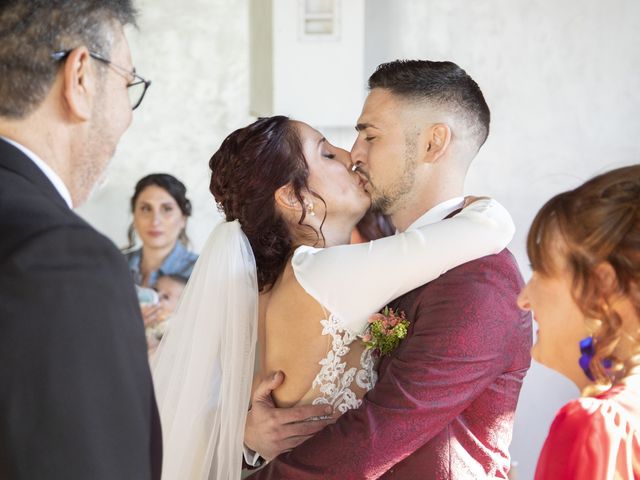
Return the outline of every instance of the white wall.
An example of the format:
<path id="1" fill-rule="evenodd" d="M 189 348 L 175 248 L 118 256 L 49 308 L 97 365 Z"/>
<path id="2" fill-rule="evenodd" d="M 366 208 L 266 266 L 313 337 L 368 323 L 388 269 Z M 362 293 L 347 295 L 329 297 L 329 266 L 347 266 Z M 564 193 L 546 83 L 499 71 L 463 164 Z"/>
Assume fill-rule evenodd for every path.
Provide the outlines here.
<path id="1" fill-rule="evenodd" d="M 371 72 L 378 63 L 399 58 L 425 58 L 433 60 L 452 60 L 464 68 L 481 86 L 492 112 L 491 135 L 472 166 L 467 183 L 468 193 L 494 195 L 512 211 L 518 230 L 511 246 L 527 279 L 530 273 L 524 245 L 529 225 L 536 211 L 554 194 L 573 187 L 595 174 L 617 166 L 640 162 L 640 28 L 640 2 L 633 0 L 602 1 L 594 0 L 483 0 L 398 0 L 367 0 L 366 70 Z M 532 479 L 537 456 L 556 410 L 570 398 L 578 395 L 577 389 L 565 379 L 541 366 L 535 364 L 526 378 L 517 413 L 511 456 L 519 463 L 519 480 Z"/>
<path id="2" fill-rule="evenodd" d="M 280 114 L 303 120 L 311 124 L 352 127 L 354 118 L 358 117 L 364 98 L 363 78 L 364 74 L 364 0 L 329 0 L 326 4 L 334 6 L 333 13 L 333 35 L 304 34 L 305 3 L 298 0 L 252 0 L 250 9 L 252 26 L 251 77 L 251 111 L 260 116 Z"/>
<path id="3" fill-rule="evenodd" d="M 136 4 L 140 10 L 139 30 L 129 30 L 127 34 L 138 73 L 153 82 L 140 107 L 135 111 L 132 126 L 124 135 L 108 171 L 106 182 L 77 212 L 121 247 L 126 245 L 126 232 L 131 220 L 129 202 L 136 181 L 148 173 L 163 172 L 173 174 L 185 183 L 194 212 L 187 229 L 195 250 L 199 251 L 213 226 L 220 218 L 208 189 L 209 181 L 208 161 L 225 137 L 235 129 L 246 125 L 254 119 L 249 113 L 249 0 L 184 0 L 180 2 L 165 0 L 138 0 Z M 339 146 L 349 149 L 354 139 L 353 128 L 321 128 Z M 360 57 L 357 62 L 360 68 L 353 68 L 352 72 L 362 72 Z M 318 66 L 319 76 L 325 67 Z"/>
<path id="4" fill-rule="evenodd" d="M 635 0 L 598 1 L 594 0 L 446 0 L 366 0 L 365 70 L 370 73 L 378 63 L 400 57 L 451 59 L 466 69 L 481 85 L 493 113 L 491 136 L 470 171 L 467 191 L 492 195 L 501 200 L 513 214 L 519 230 L 511 246 L 527 278 L 529 274 L 523 243 L 532 217 L 547 198 L 607 169 L 640 161 L 640 118 L 640 36 L 638 26 L 640 3 Z M 248 0 L 139 0 L 141 32 L 130 37 L 136 67 L 154 82 L 123 141 L 112 165 L 109 181 L 79 213 L 121 245 L 129 221 L 128 200 L 136 181 L 145 174 L 162 170 L 176 175 L 186 183 L 196 211 L 188 229 L 198 249 L 218 217 L 208 190 L 208 159 L 229 132 L 250 122 L 248 114 Z M 568 399 L 578 394 L 574 387 L 554 373 L 535 365 L 526 379 L 518 409 L 512 452 L 520 464 L 520 480 L 530 480 L 540 447 L 556 410 Z M 352 129 L 322 129 L 338 145 L 348 147 L 354 137 Z"/>
<path id="5" fill-rule="evenodd" d="M 134 63 L 139 73 L 153 82 L 142 104 L 134 113 L 133 124 L 123 138 L 110 168 L 107 182 L 78 213 L 120 245 L 125 245 L 127 227 L 131 220 L 129 201 L 136 181 L 148 173 L 165 172 L 173 174 L 185 183 L 194 208 L 194 214 L 188 226 L 188 232 L 196 249 L 200 249 L 213 225 L 220 218 L 208 189 L 209 181 L 208 160 L 227 134 L 251 121 L 248 111 L 248 10 L 246 0 L 138 0 L 140 30 L 128 32 Z"/>

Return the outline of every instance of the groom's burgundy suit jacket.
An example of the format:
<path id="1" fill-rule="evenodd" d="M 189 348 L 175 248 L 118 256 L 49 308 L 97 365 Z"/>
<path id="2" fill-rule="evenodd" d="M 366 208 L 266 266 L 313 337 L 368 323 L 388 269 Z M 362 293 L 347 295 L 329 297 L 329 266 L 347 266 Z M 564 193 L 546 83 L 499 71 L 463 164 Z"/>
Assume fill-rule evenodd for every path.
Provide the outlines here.
<path id="1" fill-rule="evenodd" d="M 380 365 L 378 383 L 365 397 L 360 408 L 348 411 L 334 424 L 327 427 L 292 451 L 281 455 L 249 478 L 256 479 L 357 479 L 382 477 L 386 479 L 459 479 L 506 478 L 510 463 L 508 448 L 511 441 L 514 415 L 523 379 L 529 367 L 532 332 L 531 315 L 518 310 L 515 298 L 524 284 L 512 255 L 505 249 L 501 253 L 473 261 L 451 270 L 436 280 L 412 291 L 394 301 L 391 306 L 405 312 L 411 323 L 408 335 L 391 355 L 384 358 Z"/>

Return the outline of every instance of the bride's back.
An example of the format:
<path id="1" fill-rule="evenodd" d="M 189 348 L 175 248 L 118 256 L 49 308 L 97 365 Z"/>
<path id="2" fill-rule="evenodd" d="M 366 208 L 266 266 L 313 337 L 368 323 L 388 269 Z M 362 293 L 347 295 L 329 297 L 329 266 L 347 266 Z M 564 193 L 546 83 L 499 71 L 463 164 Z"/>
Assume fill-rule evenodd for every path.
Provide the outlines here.
<path id="1" fill-rule="evenodd" d="M 328 344 L 328 337 L 322 335 L 322 326 L 320 322 L 325 316 L 323 309 L 312 297 L 308 295 L 296 280 L 292 267 L 289 263 L 268 294 L 261 296 L 261 302 L 266 302 L 265 308 L 261 308 L 261 316 L 259 324 L 260 334 L 261 373 L 266 374 L 278 370 L 285 372 L 285 380 L 281 387 L 272 392 L 278 406 L 290 406 L 296 404 L 310 389 L 314 378 L 319 370 L 318 361 L 326 355 Z"/>
<path id="2" fill-rule="evenodd" d="M 319 385 L 312 386 L 322 367 L 321 363 L 334 348 L 334 336 L 322 325 L 324 320 L 327 325 L 330 315 L 318 302 L 305 291 L 297 281 L 289 262 L 270 292 L 260 296 L 259 346 L 261 375 L 267 375 L 277 370 L 285 372 L 285 382 L 272 393 L 277 406 L 289 406 L 308 403 L 324 395 L 319 391 Z M 346 364 L 345 372 L 354 367 L 360 368 L 360 357 L 364 348 L 362 342 L 355 341 L 345 349 L 349 351 L 341 358 Z M 365 390 L 357 387 L 353 391 L 359 399 L 364 395 Z"/>
<path id="3" fill-rule="evenodd" d="M 349 153 L 332 145 L 317 131 L 308 125 L 280 116 L 261 119 L 230 134 L 210 160 L 211 176 L 210 189 L 229 221 L 238 220 L 251 246 L 256 263 L 258 286 L 260 291 L 259 346 L 260 373 L 267 374 L 279 369 L 285 373 L 285 383 L 273 393 L 278 405 L 315 402 L 329 403 L 336 408 L 352 403 L 363 394 L 350 389 L 352 383 L 364 384 L 354 376 L 366 377 L 361 364 L 362 343 L 341 330 L 338 322 L 300 287 L 289 263 L 292 250 L 298 245 L 327 246 L 348 243 L 351 230 L 372 203 L 359 175 L 350 168 L 352 163 Z"/>

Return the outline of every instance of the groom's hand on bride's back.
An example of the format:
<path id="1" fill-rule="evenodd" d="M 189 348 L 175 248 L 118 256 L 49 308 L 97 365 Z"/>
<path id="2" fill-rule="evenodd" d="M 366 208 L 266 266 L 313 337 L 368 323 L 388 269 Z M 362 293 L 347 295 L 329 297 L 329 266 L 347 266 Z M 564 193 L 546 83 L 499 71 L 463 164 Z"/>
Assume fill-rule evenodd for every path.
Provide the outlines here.
<path id="1" fill-rule="evenodd" d="M 292 449 L 329 424 L 335 422 L 335 418 L 331 418 L 319 420 L 308 420 L 314 417 L 320 417 L 332 414 L 332 407 L 325 405 L 309 405 L 286 408 L 276 408 L 270 393 L 284 382 L 284 373 L 278 372 L 262 380 L 252 395 L 251 408 L 248 413 L 245 428 L 244 442 L 248 448 L 258 453 L 268 461 L 284 452 Z"/>

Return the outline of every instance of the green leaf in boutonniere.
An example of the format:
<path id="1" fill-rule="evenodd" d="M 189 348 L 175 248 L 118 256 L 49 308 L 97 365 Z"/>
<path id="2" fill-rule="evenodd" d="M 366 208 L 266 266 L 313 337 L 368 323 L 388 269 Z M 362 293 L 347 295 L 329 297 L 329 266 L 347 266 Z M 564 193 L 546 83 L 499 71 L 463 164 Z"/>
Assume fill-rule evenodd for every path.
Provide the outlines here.
<path id="1" fill-rule="evenodd" d="M 369 325 L 367 333 L 362 337 L 367 349 L 373 349 L 380 355 L 387 355 L 397 348 L 401 340 L 407 336 L 409 323 L 403 311 L 398 314 L 387 306 L 381 313 L 377 313 L 371 316 L 368 321 Z"/>

